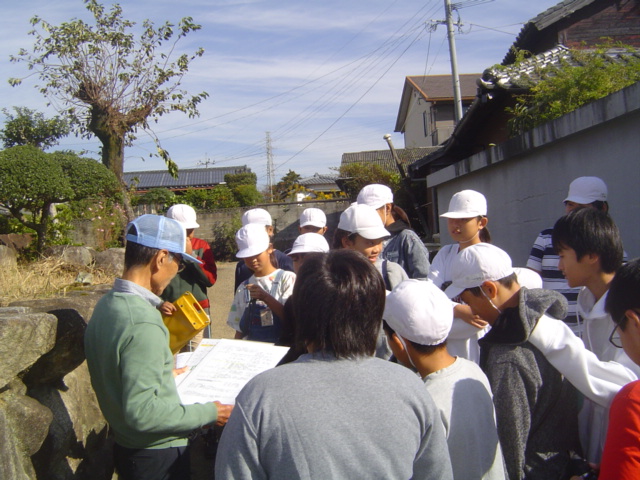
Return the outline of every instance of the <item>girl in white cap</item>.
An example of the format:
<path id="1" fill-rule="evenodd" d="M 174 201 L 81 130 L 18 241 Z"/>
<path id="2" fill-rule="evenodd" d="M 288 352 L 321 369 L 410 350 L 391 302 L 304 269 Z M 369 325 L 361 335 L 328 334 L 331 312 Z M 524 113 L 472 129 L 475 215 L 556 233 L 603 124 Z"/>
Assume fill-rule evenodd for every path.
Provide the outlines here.
<path id="1" fill-rule="evenodd" d="M 274 250 L 268 234 L 263 225 L 255 224 L 247 224 L 236 233 L 236 242 L 240 251 L 236 254 L 253 273 L 250 278 L 241 283 L 237 289 L 233 303 L 227 321 L 228 325 L 236 330 L 235 338 L 242 338 L 250 340 L 270 342 L 274 343 L 278 341 L 281 333 L 285 302 L 292 292 L 296 277 L 294 273 L 277 268 L 273 254 Z"/>
<path id="2" fill-rule="evenodd" d="M 487 203 L 484 195 L 473 190 L 464 190 L 455 194 L 450 201 L 449 210 L 440 216 L 447 219 L 448 231 L 455 243 L 442 247 L 434 259 L 427 278 L 440 288 L 445 289 L 451 282 L 451 266 L 458 253 L 468 247 L 482 242 L 490 243 L 491 238 L 487 228 Z M 468 305 L 458 303 L 454 308 L 454 322 L 448 341 L 448 346 L 451 354 L 479 362 L 479 349 L 477 340 L 483 336 L 488 323 L 473 313 Z"/>
<path id="3" fill-rule="evenodd" d="M 345 248 L 357 251 L 364 255 L 373 263 L 383 276 L 387 290 L 391 291 L 395 286 L 408 278 L 406 272 L 396 263 L 379 258 L 383 248 L 383 240 L 390 236 L 389 232 L 385 229 L 381 220 L 375 209 L 366 205 L 357 203 L 352 205 L 341 214 L 338 226 L 334 236 L 333 249 Z"/>
<path id="4" fill-rule="evenodd" d="M 383 222 L 383 226 L 388 230 L 390 236 L 384 243 L 382 257 L 398 264 L 403 268 L 409 277 L 415 279 L 426 280 L 430 267 L 428 250 L 422 241 L 412 229 L 408 218 L 404 210 L 393 203 L 393 193 L 388 186 L 380 184 L 371 184 L 364 187 L 358 194 L 357 203 L 367 205 L 375 209 Z"/>

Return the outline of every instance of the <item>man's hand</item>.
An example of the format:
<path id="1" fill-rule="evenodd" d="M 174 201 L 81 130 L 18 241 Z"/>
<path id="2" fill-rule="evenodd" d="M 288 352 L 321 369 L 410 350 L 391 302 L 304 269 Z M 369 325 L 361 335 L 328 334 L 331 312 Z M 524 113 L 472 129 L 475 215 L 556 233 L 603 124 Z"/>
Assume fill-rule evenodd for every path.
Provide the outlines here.
<path id="1" fill-rule="evenodd" d="M 177 309 L 175 305 L 170 302 L 166 301 L 159 307 L 160 312 L 164 315 L 167 316 L 171 316 Z"/>
<path id="2" fill-rule="evenodd" d="M 189 368 L 188 366 L 183 366 L 185 367 L 177 368 L 173 369 L 173 376 L 174 378 L 181 374 L 185 373 Z"/>
<path id="3" fill-rule="evenodd" d="M 218 412 L 218 416 L 216 422 L 216 426 L 224 426 L 227 422 L 232 411 L 234 407 L 233 405 L 222 404 L 218 401 L 213 402 L 217 407 Z"/>

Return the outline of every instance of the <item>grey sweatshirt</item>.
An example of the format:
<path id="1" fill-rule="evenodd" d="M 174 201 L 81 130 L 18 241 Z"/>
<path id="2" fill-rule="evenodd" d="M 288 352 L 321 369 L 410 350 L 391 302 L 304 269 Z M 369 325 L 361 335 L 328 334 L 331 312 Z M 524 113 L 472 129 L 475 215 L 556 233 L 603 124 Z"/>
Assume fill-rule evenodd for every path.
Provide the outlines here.
<path id="1" fill-rule="evenodd" d="M 306 354 L 294 362 L 268 371 L 256 377 L 246 385 L 237 398 L 235 407 L 222 436 L 217 455 L 215 475 L 217 479 L 262 479 L 271 478 L 294 479 L 345 479 L 356 478 L 379 479 L 453 479 L 443 426 L 434 403 L 418 377 L 406 368 L 372 357 L 361 357 L 357 359 L 337 359 L 329 354 Z"/>
<path id="2" fill-rule="evenodd" d="M 527 340 L 540 317 L 545 314 L 560 319 L 566 315 L 566 301 L 562 295 L 553 291 L 538 289 L 528 290 L 523 287 L 519 294 L 519 307 L 507 309 L 502 313 L 485 337 L 479 341 L 481 348 L 480 365 L 487 375 L 492 389 L 497 420 L 498 433 L 510 479 L 549 480 L 566 478 L 565 470 L 569 464 L 570 452 L 579 450 L 577 423 L 578 395 L 573 386 L 549 363 L 541 352 Z"/>

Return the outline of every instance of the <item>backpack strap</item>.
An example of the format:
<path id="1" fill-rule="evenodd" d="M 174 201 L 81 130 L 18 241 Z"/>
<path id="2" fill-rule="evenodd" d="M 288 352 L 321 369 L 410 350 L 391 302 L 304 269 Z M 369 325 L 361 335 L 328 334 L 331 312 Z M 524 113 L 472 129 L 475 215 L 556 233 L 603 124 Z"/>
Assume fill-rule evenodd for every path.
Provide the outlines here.
<path id="1" fill-rule="evenodd" d="M 386 289 L 390 292 L 392 290 L 391 285 L 389 279 L 389 274 L 387 264 L 388 261 L 385 259 L 383 259 L 382 264 L 382 274 Z"/>
<path id="2" fill-rule="evenodd" d="M 284 270 L 280 269 L 276 272 L 276 276 L 272 284 L 270 291 L 270 295 L 275 298 L 275 294 L 277 293 L 278 286 L 281 281 L 282 277 L 284 273 Z"/>

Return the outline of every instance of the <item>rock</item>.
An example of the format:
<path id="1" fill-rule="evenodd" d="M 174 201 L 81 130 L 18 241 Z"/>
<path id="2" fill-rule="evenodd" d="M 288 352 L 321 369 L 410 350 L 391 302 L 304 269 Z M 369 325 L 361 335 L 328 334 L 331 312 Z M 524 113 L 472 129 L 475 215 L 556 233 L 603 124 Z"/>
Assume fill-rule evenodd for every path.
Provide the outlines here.
<path id="1" fill-rule="evenodd" d="M 106 421 L 102 415 L 94 392 L 91 386 L 87 365 L 84 361 L 80 366 L 63 378 L 64 388 L 53 388 L 43 385 L 29 389 L 29 394 L 55 413 L 47 436 L 39 451 L 31 457 L 38 479 L 86 479 L 95 480 L 110 479 L 113 472 L 112 454 L 113 440 L 107 435 L 108 429 Z"/>
<path id="2" fill-rule="evenodd" d="M 17 266 L 17 254 L 16 250 L 4 245 L 0 245 L 0 268 L 9 268 Z"/>
<path id="3" fill-rule="evenodd" d="M 0 243 L 9 247 L 15 250 L 20 250 L 28 246 L 32 241 L 32 236 L 29 234 L 21 234 L 12 233 L 8 234 L 0 234 Z"/>
<path id="4" fill-rule="evenodd" d="M 94 256 L 95 260 L 95 266 L 104 270 L 115 274 L 121 276 L 124 270 L 124 248 L 111 248 L 101 252 L 96 252 Z"/>
<path id="5" fill-rule="evenodd" d="M 15 378 L 19 373 L 29 368 L 42 356 L 54 347 L 55 341 L 57 320 L 55 316 L 44 313 L 17 313 L 13 314 L 0 314 L 0 389 Z"/>
<path id="6" fill-rule="evenodd" d="M 46 384 L 57 384 L 70 372 L 76 368 L 85 360 L 84 345 L 84 332 L 86 328 L 86 322 L 75 309 L 60 309 L 51 311 L 47 312 L 57 318 L 57 328 L 54 347 L 38 359 L 24 376 L 23 381 L 30 389 L 37 385 Z"/>
<path id="7" fill-rule="evenodd" d="M 7 389 L 0 394 L 0 459 L 0 478 L 7 479 L 21 479 L 28 480 L 36 478 L 36 473 L 31 460 L 31 455 L 35 454 L 40 448 L 47 435 L 53 416 L 52 412 L 33 398 L 23 395 L 12 389 Z"/>
<path id="8" fill-rule="evenodd" d="M 79 272 L 76 278 L 74 283 L 85 285 L 89 285 L 93 283 L 94 279 L 93 275 L 91 273 L 85 272 Z"/>
<path id="9" fill-rule="evenodd" d="M 86 247 L 80 246 L 57 245 L 47 248 L 45 252 L 45 256 L 52 256 L 61 258 L 66 263 L 81 266 L 90 266 L 93 262 L 93 257 L 92 250 Z"/>

